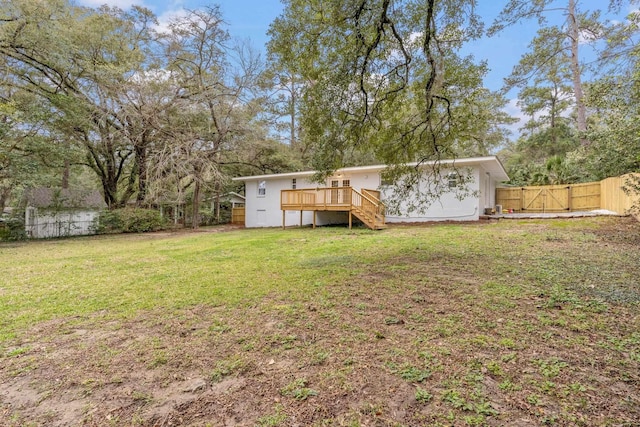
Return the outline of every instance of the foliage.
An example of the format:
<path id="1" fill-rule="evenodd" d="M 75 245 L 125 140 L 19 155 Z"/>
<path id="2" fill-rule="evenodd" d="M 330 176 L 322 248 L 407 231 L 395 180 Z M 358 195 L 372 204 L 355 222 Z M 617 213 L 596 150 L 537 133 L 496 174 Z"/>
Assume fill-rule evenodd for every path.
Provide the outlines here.
<path id="1" fill-rule="evenodd" d="M 234 43 L 228 34 L 219 7 L 206 7 L 177 16 L 167 28 L 160 31 L 153 12 L 134 5 L 128 12 L 115 7 L 86 8 L 68 0 L 42 3 L 36 0 L 1 0 L 0 51 L 4 59 L 0 63 L 0 112 L 3 116 L 0 142 L 0 203 L 8 198 L 6 189 L 29 180 L 29 169 L 40 177 L 46 171 L 63 175 L 89 169 L 98 183 L 109 208 L 123 207 L 134 198 L 138 207 L 149 203 L 193 201 L 192 213 L 197 219 L 199 203 L 207 194 L 224 194 L 229 176 L 243 169 L 273 172 L 297 167 L 286 147 L 268 138 L 267 123 L 261 115 L 263 107 L 256 85 L 263 66 L 258 56 L 246 45 Z"/>
<path id="2" fill-rule="evenodd" d="M 0 217 L 0 241 L 14 241 L 25 240 L 27 236 L 25 229 L 25 225 L 23 212 L 18 212 L 6 217 Z"/>
<path id="3" fill-rule="evenodd" d="M 166 228 L 167 224 L 164 218 L 161 216 L 159 211 L 152 209 L 134 208 L 128 207 L 126 208 L 104 211 L 100 214 L 96 228 L 97 233 L 135 233 L 157 231 Z"/>
<path id="4" fill-rule="evenodd" d="M 121 102 L 126 83 L 139 68 L 143 59 L 143 43 L 148 34 L 146 25 L 150 16 L 144 9 L 136 8 L 129 14 L 115 8 L 104 7 L 99 10 L 77 6 L 65 1 L 40 3 L 30 0 L 2 1 L 2 11 L 10 18 L 3 21 L 0 28 L 1 52 L 7 60 L 1 64 L 8 85 L 20 93 L 32 94 L 45 108 L 50 118 L 43 126 L 42 133 L 48 135 L 61 135 L 70 144 L 81 148 L 84 159 L 83 163 L 92 169 L 101 180 L 105 199 L 109 206 L 122 205 L 133 194 L 136 175 L 130 175 L 136 168 L 131 166 L 134 150 L 126 142 L 128 120 L 122 114 Z M 121 185 L 127 188 L 118 194 Z M 26 117 L 26 124 L 34 123 Z M 68 159 L 73 151 L 67 151 Z"/>
<path id="5" fill-rule="evenodd" d="M 313 144 L 313 167 L 321 172 L 316 178 L 321 180 L 337 168 L 363 160 L 363 154 L 371 153 L 376 161 L 394 166 L 388 170 L 389 178 L 417 190 L 419 170 L 402 167 L 409 162 L 436 160 L 453 157 L 460 153 L 484 153 L 505 136 L 497 126 L 507 120 L 506 116 L 494 112 L 506 103 L 502 97 L 483 88 L 482 79 L 488 70 L 485 63 L 476 63 L 473 57 L 460 57 L 457 52 L 465 43 L 482 35 L 482 24 L 471 1 L 402 0 L 378 2 L 367 0 L 355 3 L 325 2 L 314 0 L 287 0 L 284 13 L 270 26 L 270 53 L 289 73 L 300 77 L 302 84 L 299 106 L 303 131 L 300 138 Z M 441 185 L 438 180 L 432 180 L 433 192 L 419 194 L 419 200 L 428 203 Z"/>
<path id="6" fill-rule="evenodd" d="M 627 177 L 623 186 L 623 190 L 628 194 L 636 196 L 636 203 L 632 205 L 631 210 L 636 216 L 640 216 L 640 174 L 634 174 Z"/>
<path id="7" fill-rule="evenodd" d="M 521 87 L 519 106 L 531 117 L 525 126 L 523 136 L 502 151 L 512 184 L 522 185 L 595 181 L 640 170 L 640 146 L 636 137 L 639 129 L 636 112 L 639 98 L 637 84 L 637 59 L 638 13 L 631 13 L 625 21 L 604 21 L 600 10 L 582 11 L 575 9 L 576 2 L 569 0 L 566 8 L 552 9 L 549 1 L 531 2 L 511 0 L 494 25 L 492 31 L 500 30 L 504 25 L 511 25 L 523 18 L 534 17 L 539 19 L 541 28 L 531 44 L 529 52 L 524 55 L 507 80 L 507 88 Z M 577 95 L 575 60 L 577 37 L 570 35 L 577 25 L 583 46 L 601 47 L 596 78 L 584 85 L 583 104 L 588 109 L 589 119 L 583 127 L 576 123 L 576 114 L 568 116 L 568 112 L 579 104 L 578 100 L 569 101 Z M 567 21 L 560 27 L 546 26 L 545 16 L 559 11 L 566 11 Z M 611 10 L 619 12 L 624 2 L 611 2 Z"/>

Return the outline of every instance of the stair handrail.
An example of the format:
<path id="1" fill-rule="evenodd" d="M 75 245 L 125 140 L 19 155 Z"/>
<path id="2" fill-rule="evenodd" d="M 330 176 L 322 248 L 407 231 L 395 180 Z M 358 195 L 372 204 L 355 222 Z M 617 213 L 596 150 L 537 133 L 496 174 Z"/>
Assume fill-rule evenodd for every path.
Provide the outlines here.
<path id="1" fill-rule="evenodd" d="M 384 215 L 385 207 L 384 203 L 380 200 L 369 194 L 366 194 L 359 192 L 352 187 L 352 193 L 355 193 L 358 198 L 359 196 L 361 200 L 366 200 L 369 204 L 373 206 L 372 210 L 367 209 L 364 207 L 364 203 L 361 202 L 360 206 L 353 204 L 354 197 L 351 198 L 351 202 L 352 208 L 355 206 L 369 212 L 373 211 L 372 212 L 374 216 L 373 219 L 373 224 L 375 227 L 375 220 L 378 216 L 382 221 L 383 225 L 385 220 Z"/>

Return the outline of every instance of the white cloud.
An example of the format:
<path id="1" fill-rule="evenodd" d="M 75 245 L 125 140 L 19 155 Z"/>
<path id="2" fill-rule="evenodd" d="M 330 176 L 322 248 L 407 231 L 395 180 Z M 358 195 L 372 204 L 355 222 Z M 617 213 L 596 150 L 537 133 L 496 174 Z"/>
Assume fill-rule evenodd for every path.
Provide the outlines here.
<path id="1" fill-rule="evenodd" d="M 183 17 L 187 15 L 187 11 L 179 5 L 176 9 L 167 10 L 158 16 L 158 24 L 155 28 L 155 30 L 161 33 L 168 33 L 170 23 L 178 18 Z"/>
<path id="2" fill-rule="evenodd" d="M 512 132 L 512 135 L 516 138 L 520 135 L 521 131 L 520 130 L 525 124 L 529 117 L 524 114 L 518 105 L 519 100 L 517 99 L 510 99 L 507 105 L 503 109 L 506 113 L 513 117 L 518 119 L 518 121 L 505 127 Z"/>
<path id="3" fill-rule="evenodd" d="M 166 33 L 169 31 L 169 24 L 177 18 L 185 16 L 187 12 L 183 7 L 184 3 L 182 0 L 175 0 L 164 3 L 161 13 L 155 7 L 145 4 L 144 0 L 78 0 L 78 3 L 84 6 L 96 8 L 106 4 L 111 7 L 115 6 L 124 10 L 128 10 L 131 6 L 136 5 L 150 8 L 159 14 L 157 16 L 158 24 L 155 29 L 159 32 Z"/>

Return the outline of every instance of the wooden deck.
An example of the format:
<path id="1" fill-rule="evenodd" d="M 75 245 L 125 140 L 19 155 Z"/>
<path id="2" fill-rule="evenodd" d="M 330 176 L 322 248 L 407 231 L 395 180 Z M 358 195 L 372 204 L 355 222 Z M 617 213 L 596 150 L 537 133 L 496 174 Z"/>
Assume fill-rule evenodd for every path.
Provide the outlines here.
<path id="1" fill-rule="evenodd" d="M 327 188 L 281 190 L 281 209 L 283 213 L 283 229 L 285 224 L 285 210 L 310 211 L 314 212 L 313 226 L 316 226 L 316 211 L 340 211 L 349 213 L 349 227 L 352 227 L 352 214 L 372 229 L 380 229 L 385 227 L 384 210 L 384 204 L 379 200 L 380 192 L 373 190 L 363 190 L 359 192 L 351 187 L 325 187 Z"/>

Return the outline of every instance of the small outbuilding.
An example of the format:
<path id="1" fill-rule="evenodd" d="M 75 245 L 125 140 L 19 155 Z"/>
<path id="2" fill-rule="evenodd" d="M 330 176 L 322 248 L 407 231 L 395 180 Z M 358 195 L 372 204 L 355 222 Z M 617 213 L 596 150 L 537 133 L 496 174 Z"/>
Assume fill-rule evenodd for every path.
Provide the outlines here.
<path id="1" fill-rule="evenodd" d="M 32 189 L 26 192 L 25 199 L 25 232 L 29 238 L 49 238 L 95 234 L 95 226 L 101 211 L 108 207 L 99 192 L 95 191 L 46 188 L 42 187 Z"/>

